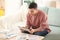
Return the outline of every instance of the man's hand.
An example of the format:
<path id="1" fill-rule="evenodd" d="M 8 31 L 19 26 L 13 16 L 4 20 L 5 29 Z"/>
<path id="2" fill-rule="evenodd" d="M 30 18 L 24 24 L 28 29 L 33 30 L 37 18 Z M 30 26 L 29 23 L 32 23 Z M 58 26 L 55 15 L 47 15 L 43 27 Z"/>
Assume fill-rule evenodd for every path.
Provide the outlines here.
<path id="1" fill-rule="evenodd" d="M 24 31 L 21 27 L 20 30 L 22 33 Z"/>
<path id="2" fill-rule="evenodd" d="M 36 33 L 35 29 L 31 29 L 31 33 L 32 35 L 35 31 Z"/>
<path id="3" fill-rule="evenodd" d="M 35 32 L 36 32 L 37 29 L 32 29 L 34 28 L 28 29 L 23 27 L 21 28 L 20 29 L 22 33 L 24 30 L 25 30 L 32 34 Z"/>
<path id="4" fill-rule="evenodd" d="M 37 29 L 30 28 L 31 35 L 32 34 L 35 32 L 37 32 Z"/>

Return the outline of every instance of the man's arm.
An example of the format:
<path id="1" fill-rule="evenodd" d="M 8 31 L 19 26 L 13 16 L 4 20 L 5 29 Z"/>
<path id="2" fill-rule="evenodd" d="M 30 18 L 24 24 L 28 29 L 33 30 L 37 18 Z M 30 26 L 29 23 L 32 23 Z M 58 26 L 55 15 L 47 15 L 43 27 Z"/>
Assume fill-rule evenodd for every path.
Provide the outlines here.
<path id="1" fill-rule="evenodd" d="M 26 24 L 26 28 L 30 29 L 30 25 L 31 27 L 30 22 L 29 20 L 31 19 L 29 19 L 30 17 L 28 13 L 27 15 L 27 19 Z"/>
<path id="2" fill-rule="evenodd" d="M 48 24 L 47 19 L 47 15 L 44 15 L 42 18 L 40 25 L 40 27 L 34 30 L 37 31 L 41 31 L 46 30 L 44 29 L 50 30 Z M 50 32 L 49 30 L 48 32 Z"/>
<path id="3" fill-rule="evenodd" d="M 29 17 L 30 19 L 29 14 L 27 14 L 26 19 L 27 17 L 26 26 L 19 29 L 23 32 L 25 29 L 25 31 L 29 31 L 30 33 L 30 25 L 31 27 L 30 23 L 29 19 L 30 21 Z"/>

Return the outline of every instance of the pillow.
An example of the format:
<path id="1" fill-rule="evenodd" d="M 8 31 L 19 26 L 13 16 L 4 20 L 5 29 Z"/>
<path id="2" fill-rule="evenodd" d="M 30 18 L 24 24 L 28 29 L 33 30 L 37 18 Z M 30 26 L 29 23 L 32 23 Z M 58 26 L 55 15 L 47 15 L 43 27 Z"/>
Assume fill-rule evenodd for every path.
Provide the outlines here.
<path id="1" fill-rule="evenodd" d="M 60 15 L 60 9 L 54 8 L 49 8 L 48 15 L 48 22 L 51 26 L 52 25 L 60 26 L 60 17 L 59 19 Z"/>

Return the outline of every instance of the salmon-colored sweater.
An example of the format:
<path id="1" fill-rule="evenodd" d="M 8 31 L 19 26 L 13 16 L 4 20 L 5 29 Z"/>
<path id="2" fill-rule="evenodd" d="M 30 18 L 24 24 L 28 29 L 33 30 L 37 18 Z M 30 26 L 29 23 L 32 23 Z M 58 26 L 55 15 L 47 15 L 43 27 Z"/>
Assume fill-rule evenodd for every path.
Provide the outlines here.
<path id="1" fill-rule="evenodd" d="M 46 29 L 49 33 L 51 31 L 48 25 L 47 18 L 47 14 L 46 14 L 42 11 L 39 10 L 37 14 L 33 15 L 29 13 L 27 15 L 27 26 L 28 28 L 32 27 L 34 29 L 38 29 L 38 31 L 44 31 Z"/>

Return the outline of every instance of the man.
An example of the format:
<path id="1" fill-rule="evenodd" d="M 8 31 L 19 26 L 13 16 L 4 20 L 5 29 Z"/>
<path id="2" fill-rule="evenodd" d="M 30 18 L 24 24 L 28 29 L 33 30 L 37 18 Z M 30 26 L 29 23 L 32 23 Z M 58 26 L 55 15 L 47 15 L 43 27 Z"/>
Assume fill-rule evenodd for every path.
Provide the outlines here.
<path id="1" fill-rule="evenodd" d="M 28 31 L 27 31 L 22 28 L 21 29 L 22 32 L 32 34 L 34 35 L 45 36 L 51 31 L 49 28 L 47 21 L 47 15 L 42 11 L 37 9 L 37 4 L 33 2 L 29 5 L 29 11 L 27 15 L 27 22 L 26 29 L 28 29 Z"/>

